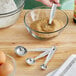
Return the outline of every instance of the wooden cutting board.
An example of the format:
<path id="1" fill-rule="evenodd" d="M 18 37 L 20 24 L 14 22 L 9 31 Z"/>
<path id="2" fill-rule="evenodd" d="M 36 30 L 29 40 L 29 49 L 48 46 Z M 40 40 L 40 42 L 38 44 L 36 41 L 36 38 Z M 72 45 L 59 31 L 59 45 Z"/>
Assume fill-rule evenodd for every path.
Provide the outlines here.
<path id="1" fill-rule="evenodd" d="M 44 41 L 38 40 L 32 37 L 27 31 L 24 24 L 23 20 L 25 12 L 27 12 L 27 10 L 26 10 L 22 12 L 20 17 L 16 24 L 15 24 L 12 26 L 8 28 L 4 29 L 0 29 L 0 50 L 1 50 L 10 55 L 14 57 L 16 61 L 17 65 L 17 71 L 15 76 L 46 76 L 46 74 L 54 70 L 55 69 L 59 68 L 68 57 L 72 54 L 76 54 L 76 24 L 73 23 L 73 11 L 65 11 L 67 14 L 69 18 L 69 23 L 65 30 L 58 36 L 56 38 L 49 40 Z M 36 48 L 45 47 L 47 48 L 53 46 L 51 45 L 56 45 L 57 47 L 57 51 L 51 61 L 49 62 L 47 70 L 43 71 L 40 69 L 40 65 L 43 64 L 43 63 L 45 59 L 46 58 L 43 58 L 37 61 L 33 66 L 29 66 L 25 63 L 25 59 L 29 57 L 34 57 L 40 54 L 40 52 L 28 52 L 26 56 L 22 57 L 17 57 L 14 52 L 15 47 L 19 45 L 24 46 L 24 47 L 29 48 Z"/>

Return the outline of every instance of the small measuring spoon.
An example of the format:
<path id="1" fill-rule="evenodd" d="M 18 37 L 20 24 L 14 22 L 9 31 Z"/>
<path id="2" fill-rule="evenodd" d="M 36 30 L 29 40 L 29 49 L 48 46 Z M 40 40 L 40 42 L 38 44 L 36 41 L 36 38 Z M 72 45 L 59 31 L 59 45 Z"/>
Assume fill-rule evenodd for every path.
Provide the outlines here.
<path id="1" fill-rule="evenodd" d="M 43 64 L 40 66 L 42 70 L 45 70 L 47 67 L 47 65 L 50 60 L 54 54 L 56 50 L 56 48 L 57 47 L 53 46 L 48 55 L 44 63 L 45 64 Z"/>
<path id="2" fill-rule="evenodd" d="M 34 64 L 36 60 L 41 58 L 47 55 L 48 55 L 49 51 L 47 49 L 46 51 L 42 53 L 38 56 L 34 58 L 28 58 L 26 59 L 26 63 L 30 65 Z"/>
<path id="3" fill-rule="evenodd" d="M 49 21 L 49 25 L 51 25 L 53 19 L 56 11 L 57 5 L 58 4 L 53 3 L 52 9 L 51 9 Z"/>

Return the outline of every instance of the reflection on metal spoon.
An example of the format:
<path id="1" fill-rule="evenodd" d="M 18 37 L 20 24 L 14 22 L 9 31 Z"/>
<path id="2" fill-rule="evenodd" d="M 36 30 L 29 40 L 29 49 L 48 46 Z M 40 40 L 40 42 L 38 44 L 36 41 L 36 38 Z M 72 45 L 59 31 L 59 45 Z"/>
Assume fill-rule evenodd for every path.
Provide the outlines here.
<path id="1" fill-rule="evenodd" d="M 19 56 L 23 56 L 27 53 L 27 49 L 21 46 L 17 46 L 15 49 L 15 53 Z"/>

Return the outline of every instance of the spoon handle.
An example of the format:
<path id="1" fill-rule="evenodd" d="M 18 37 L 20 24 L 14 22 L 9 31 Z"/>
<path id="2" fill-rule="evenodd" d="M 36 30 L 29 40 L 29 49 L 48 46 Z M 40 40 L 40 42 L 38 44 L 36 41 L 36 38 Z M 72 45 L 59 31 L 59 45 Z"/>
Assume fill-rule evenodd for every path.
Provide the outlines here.
<path id="1" fill-rule="evenodd" d="M 49 24 L 51 24 L 54 17 L 57 6 L 57 4 L 53 3 L 53 5 L 50 13 Z"/>
<path id="2" fill-rule="evenodd" d="M 50 50 L 46 50 L 46 51 L 42 53 L 38 56 L 34 58 L 36 60 L 45 56 L 48 55 L 49 51 Z"/>
<path id="3" fill-rule="evenodd" d="M 36 17 L 34 11 L 31 12 L 31 17 L 34 22 L 36 19 Z"/>
<path id="4" fill-rule="evenodd" d="M 56 48 L 57 47 L 53 46 L 48 55 L 44 63 L 46 66 L 47 64 L 54 54 L 56 50 Z"/>
<path id="5" fill-rule="evenodd" d="M 50 48 L 37 48 L 35 49 L 28 49 L 28 51 L 32 51 L 33 53 L 33 51 L 42 52 L 40 51 L 44 52 L 48 49 Z"/>

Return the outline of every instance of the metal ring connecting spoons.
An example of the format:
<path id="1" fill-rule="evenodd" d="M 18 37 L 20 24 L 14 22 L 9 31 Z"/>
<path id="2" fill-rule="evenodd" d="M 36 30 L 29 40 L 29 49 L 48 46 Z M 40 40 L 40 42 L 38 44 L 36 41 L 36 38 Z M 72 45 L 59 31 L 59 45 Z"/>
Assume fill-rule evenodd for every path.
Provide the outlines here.
<path id="1" fill-rule="evenodd" d="M 38 56 L 34 58 L 27 58 L 26 61 L 27 64 L 32 65 L 34 64 L 36 60 L 46 56 L 47 54 L 48 56 L 49 51 L 47 49 L 46 51 L 42 53 Z"/>

